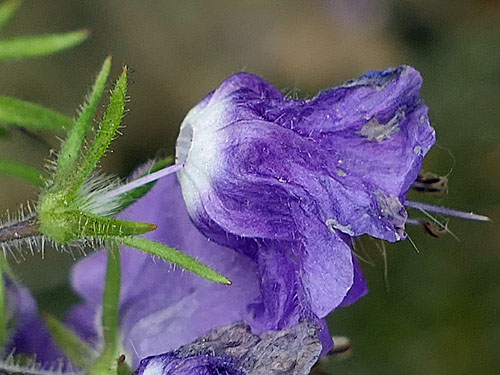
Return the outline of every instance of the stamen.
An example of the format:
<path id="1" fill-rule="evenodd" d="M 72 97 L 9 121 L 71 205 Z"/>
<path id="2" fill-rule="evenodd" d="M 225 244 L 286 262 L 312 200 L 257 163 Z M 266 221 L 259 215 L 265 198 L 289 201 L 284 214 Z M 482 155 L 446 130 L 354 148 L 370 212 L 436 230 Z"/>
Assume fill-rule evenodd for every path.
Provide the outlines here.
<path id="1" fill-rule="evenodd" d="M 408 233 L 407 236 L 407 237 L 410 243 L 414 249 L 417 254 L 421 253 L 420 252 L 414 241 L 413 241 L 409 235 Z"/>
<path id="2" fill-rule="evenodd" d="M 184 163 L 179 163 L 162 169 L 155 172 L 136 179 L 128 183 L 106 193 L 99 198 L 100 202 L 101 201 L 107 200 L 123 194 L 154 181 L 171 174 L 174 173 L 183 168 Z"/>
<path id="3" fill-rule="evenodd" d="M 408 200 L 404 203 L 406 207 L 433 212 L 447 216 L 457 217 L 459 218 L 478 221 L 490 221 L 490 219 L 486 216 L 475 214 L 471 212 L 469 213 L 455 210 L 444 207 L 427 204 L 425 203 Z"/>
<path id="4" fill-rule="evenodd" d="M 385 241 L 381 240 L 380 241 L 379 243 L 375 242 L 376 246 L 379 250 L 383 258 L 384 266 L 384 281 L 387 293 L 388 292 L 390 291 L 390 286 L 388 276 L 388 263 L 386 247 Z"/>
<path id="5" fill-rule="evenodd" d="M 365 263 L 372 265 L 370 266 L 375 266 L 375 265 L 372 261 L 365 258 L 358 253 L 356 247 L 355 237 L 350 237 L 351 239 L 351 245 L 353 254 L 361 261 Z"/>

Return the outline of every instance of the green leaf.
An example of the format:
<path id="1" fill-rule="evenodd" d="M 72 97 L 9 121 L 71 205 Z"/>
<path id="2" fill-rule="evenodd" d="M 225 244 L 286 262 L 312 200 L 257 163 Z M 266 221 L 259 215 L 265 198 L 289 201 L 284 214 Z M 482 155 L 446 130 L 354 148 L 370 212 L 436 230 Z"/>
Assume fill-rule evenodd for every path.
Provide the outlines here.
<path id="1" fill-rule="evenodd" d="M 11 176 L 23 179 L 35 185 L 40 186 L 44 186 L 43 175 L 44 173 L 30 166 L 23 164 L 4 158 L 0 157 L 0 172 Z"/>
<path id="2" fill-rule="evenodd" d="M 80 156 L 85 137 L 89 131 L 99 103 L 102 97 L 111 68 L 111 57 L 108 57 L 105 61 L 98 75 L 87 103 L 84 107 L 79 117 L 70 131 L 67 139 L 60 153 L 57 163 L 57 175 L 66 175 Z"/>
<path id="3" fill-rule="evenodd" d="M 123 194 L 121 197 L 121 202 L 119 210 L 120 212 L 127 208 L 145 195 L 151 190 L 157 181 L 154 181 Z M 173 159 L 170 155 L 169 157 L 155 162 L 147 172 L 139 176 L 138 178 L 148 175 L 166 167 L 173 163 Z"/>
<path id="4" fill-rule="evenodd" d="M 123 244 L 143 251 L 152 254 L 168 261 L 211 281 L 228 285 L 232 284 L 230 280 L 204 264 L 190 256 L 166 245 L 143 238 L 137 237 L 123 239 Z"/>
<path id="5" fill-rule="evenodd" d="M 116 373 L 118 365 L 117 359 L 119 355 L 118 351 L 119 345 L 119 318 L 120 296 L 121 270 L 120 252 L 116 243 L 111 243 L 108 245 L 107 270 L 102 305 L 102 321 L 104 341 L 104 347 L 101 355 L 88 372 L 90 375 L 111 374 Z"/>
<path id="6" fill-rule="evenodd" d="M 39 105 L 16 99 L 10 97 L 0 96 L 0 121 L 8 124 L 21 126 L 34 129 L 39 129 L 56 131 L 68 129 L 73 125 L 73 120 L 55 111 L 43 107 Z"/>
<path id="7" fill-rule="evenodd" d="M 46 313 L 42 313 L 46 325 L 52 337 L 59 346 L 63 353 L 79 367 L 83 369 L 88 367 L 99 354 L 95 351 L 84 342 L 72 331 L 50 314 Z"/>
<path id="8" fill-rule="evenodd" d="M 8 132 L 4 127 L 0 126 L 0 138 L 8 136 L 9 133 Z"/>
<path id="9" fill-rule="evenodd" d="M 123 71 L 118 80 L 111 95 L 110 102 L 106 113 L 98 131 L 95 139 L 81 162 L 72 173 L 61 181 L 55 179 L 55 185 L 61 184 L 67 200 L 71 200 L 85 181 L 96 167 L 97 163 L 104 155 L 115 136 L 122 121 L 124 113 L 126 99 L 127 85 L 128 68 L 124 67 Z"/>
<path id="10" fill-rule="evenodd" d="M 8 0 L 10 1 L 5 1 L 1 4 L 0 5 L 0 28 L 2 28 L 13 16 L 17 10 L 20 5 L 21 1 L 19 0 Z"/>
<path id="11" fill-rule="evenodd" d="M 56 34 L 49 34 L 40 36 L 20 37 L 4 40 L 0 40 L 0 61 L 5 60 L 40 57 L 53 54 L 80 44 L 88 37 L 89 33 L 87 30 L 80 30 L 71 32 Z"/>

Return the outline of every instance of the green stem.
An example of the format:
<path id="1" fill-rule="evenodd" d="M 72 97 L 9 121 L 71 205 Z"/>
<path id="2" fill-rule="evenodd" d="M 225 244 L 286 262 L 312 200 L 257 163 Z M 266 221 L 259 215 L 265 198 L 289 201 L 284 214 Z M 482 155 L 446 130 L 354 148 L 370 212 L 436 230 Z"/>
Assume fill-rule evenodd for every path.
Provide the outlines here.
<path id="1" fill-rule="evenodd" d="M 119 326 L 120 282 L 121 284 L 121 270 L 120 251 L 117 244 L 113 242 L 108 244 L 107 269 L 105 287 L 103 297 L 103 303 L 102 320 L 104 340 L 104 348 L 102 353 L 98 360 L 90 367 L 88 375 L 102 375 L 117 374 L 117 360 L 119 356 L 118 350 Z"/>

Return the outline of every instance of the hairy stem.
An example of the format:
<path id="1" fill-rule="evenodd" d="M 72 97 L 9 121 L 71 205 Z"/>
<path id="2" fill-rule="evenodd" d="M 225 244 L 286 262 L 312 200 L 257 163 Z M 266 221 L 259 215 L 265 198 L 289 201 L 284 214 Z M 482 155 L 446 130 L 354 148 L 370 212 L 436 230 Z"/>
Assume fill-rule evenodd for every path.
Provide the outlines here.
<path id="1" fill-rule="evenodd" d="M 8 224 L 0 228 L 0 243 L 2 243 L 31 237 L 35 237 L 40 235 L 39 228 L 39 224 L 36 216 L 32 216 L 28 218 L 21 221 Z"/>

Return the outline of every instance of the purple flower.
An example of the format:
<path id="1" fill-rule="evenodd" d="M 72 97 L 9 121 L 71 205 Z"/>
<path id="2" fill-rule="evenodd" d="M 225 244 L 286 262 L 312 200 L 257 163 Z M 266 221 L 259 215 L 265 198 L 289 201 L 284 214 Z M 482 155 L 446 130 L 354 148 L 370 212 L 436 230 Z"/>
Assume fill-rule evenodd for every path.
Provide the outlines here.
<path id="1" fill-rule="evenodd" d="M 422 80 L 420 74 L 409 66 L 383 71 L 371 71 L 355 80 L 322 92 L 310 100 L 290 99 L 258 76 L 242 73 L 231 76 L 189 112 L 181 127 L 177 145 L 177 159 L 185 165 L 178 175 L 188 212 L 196 227 L 209 238 L 256 260 L 262 297 L 255 316 L 264 329 L 283 329 L 291 326 L 303 318 L 324 317 L 339 305 L 354 301 L 365 293 L 364 281 L 352 256 L 350 238 L 366 234 L 389 241 L 396 241 L 405 238 L 404 229 L 407 215 L 403 205 L 408 190 L 421 168 L 424 156 L 434 143 L 435 135 L 428 118 L 428 110 L 419 95 Z"/>
<path id="2" fill-rule="evenodd" d="M 12 329 L 4 349 L 4 353 L 14 352 L 16 354 L 21 354 L 26 355 L 46 364 L 55 363 L 64 357 L 64 356 L 53 341 L 44 323 L 40 318 L 38 308 L 34 299 L 28 289 L 21 284 L 13 281 L 8 277 L 4 275 L 7 303 L 7 317 L 9 325 Z"/>
<path id="3" fill-rule="evenodd" d="M 252 334 L 249 327 L 243 323 L 237 323 L 229 327 L 214 329 L 199 339 L 174 351 L 142 360 L 136 375 L 156 374 L 161 375 L 275 375 L 283 374 L 290 375 L 308 375 L 311 368 L 319 357 L 321 350 L 321 345 L 318 340 L 315 326 L 307 322 L 302 322 L 288 330 L 267 332 L 259 336 Z"/>

